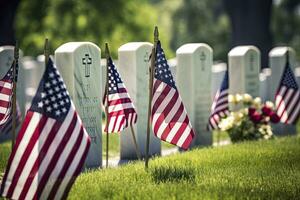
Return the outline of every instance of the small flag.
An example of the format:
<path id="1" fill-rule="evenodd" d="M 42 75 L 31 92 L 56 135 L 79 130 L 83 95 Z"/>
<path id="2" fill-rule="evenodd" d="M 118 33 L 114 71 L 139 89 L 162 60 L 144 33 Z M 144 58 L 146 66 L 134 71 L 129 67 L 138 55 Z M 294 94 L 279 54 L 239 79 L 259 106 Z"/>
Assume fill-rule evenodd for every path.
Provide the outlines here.
<path id="1" fill-rule="evenodd" d="M 12 105 L 13 87 L 13 70 L 14 62 L 11 67 L 6 74 L 2 80 L 0 80 L 0 129 L 8 121 L 12 113 Z"/>
<path id="2" fill-rule="evenodd" d="M 295 77 L 288 61 L 288 56 L 287 58 L 287 62 L 277 91 L 275 97 L 275 105 L 277 114 L 280 118 L 281 123 L 291 124 L 295 124 L 296 123 L 300 113 L 300 92 L 299 87 L 297 84 Z"/>
<path id="3" fill-rule="evenodd" d="M 2 183 L 0 191 L 1 196 L 11 199 L 65 199 L 75 179 L 79 174 L 82 169 L 90 144 L 90 138 L 85 130 L 66 89 L 64 82 L 51 59 L 49 59 L 44 75 L 39 85 L 38 90 L 26 115 L 20 131 L 16 140 L 16 143 L 10 156 L 5 174 Z"/>
<path id="4" fill-rule="evenodd" d="M 105 126 L 105 132 L 111 133 L 115 132 L 119 132 L 121 131 L 130 125 L 133 125 L 137 120 L 137 114 L 135 110 L 134 106 L 125 86 L 111 58 L 109 56 L 108 63 L 108 104 L 106 104 L 108 107 L 108 123 L 109 121 L 108 130 Z M 107 101 L 107 97 L 103 100 Z"/>
<path id="5" fill-rule="evenodd" d="M 153 87 L 152 110 L 151 116 L 152 126 L 153 131 L 155 135 L 162 140 L 178 146 L 187 150 L 195 134 L 193 130 L 187 114 L 171 73 L 160 42 L 157 42 L 157 48 L 154 75 Z"/>
<path id="6" fill-rule="evenodd" d="M 12 124 L 13 118 L 11 114 L 10 116 L 6 123 L 1 126 L 0 129 L 0 134 L 10 134 L 12 130 Z M 18 102 L 17 101 L 16 120 L 16 125 L 17 127 L 21 124 L 22 116 L 21 118 L 21 113 Z"/>
<path id="7" fill-rule="evenodd" d="M 226 71 L 220 88 L 217 92 L 214 98 L 213 103 L 211 109 L 211 114 L 209 118 L 208 129 L 212 130 L 214 129 L 218 129 L 218 125 L 222 117 L 226 117 L 229 113 L 228 97 L 229 81 L 228 71 Z"/>

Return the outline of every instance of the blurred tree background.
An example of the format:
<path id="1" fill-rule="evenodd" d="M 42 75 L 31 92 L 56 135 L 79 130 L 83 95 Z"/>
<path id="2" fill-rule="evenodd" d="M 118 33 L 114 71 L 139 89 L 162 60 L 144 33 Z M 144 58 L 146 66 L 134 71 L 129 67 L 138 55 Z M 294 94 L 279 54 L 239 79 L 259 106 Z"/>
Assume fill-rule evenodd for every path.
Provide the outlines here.
<path id="1" fill-rule="evenodd" d="M 227 54 L 231 47 L 237 44 L 233 36 L 235 22 L 229 14 L 228 7 L 246 2 L 254 2 L 250 0 L 171 0 L 58 0 L 10 0 L 2 0 L 0 4 L 1 19 L 0 24 L 0 44 L 13 44 L 14 39 L 13 32 L 15 30 L 16 37 L 20 40 L 22 48 L 25 54 L 35 56 L 43 52 L 43 44 L 46 36 L 50 39 L 52 52 L 62 44 L 71 41 L 91 41 L 103 48 L 104 42 L 109 42 L 113 56 L 116 57 L 118 48 L 123 44 L 134 41 L 153 41 L 153 27 L 158 24 L 161 39 L 169 57 L 175 56 L 176 49 L 185 43 L 194 42 L 205 42 L 214 48 L 214 60 L 227 61 Z M 293 47 L 297 52 L 298 59 L 300 56 L 300 0 L 255 0 L 259 1 L 269 1 L 271 8 L 269 13 L 270 25 L 269 29 L 271 35 L 265 43 L 272 41 L 269 46 L 288 45 Z M 5 29 L 8 37 L 4 37 L 2 30 L 5 24 L 7 28 L 7 21 L 14 21 L 10 27 Z M 258 10 L 245 3 L 244 7 L 250 7 L 248 12 L 256 14 Z M 239 12 L 242 17 L 247 13 Z M 246 37 L 252 35 L 248 34 L 242 35 Z M 261 47 L 263 51 L 266 47 Z M 256 22 L 251 23 L 255 26 Z"/>

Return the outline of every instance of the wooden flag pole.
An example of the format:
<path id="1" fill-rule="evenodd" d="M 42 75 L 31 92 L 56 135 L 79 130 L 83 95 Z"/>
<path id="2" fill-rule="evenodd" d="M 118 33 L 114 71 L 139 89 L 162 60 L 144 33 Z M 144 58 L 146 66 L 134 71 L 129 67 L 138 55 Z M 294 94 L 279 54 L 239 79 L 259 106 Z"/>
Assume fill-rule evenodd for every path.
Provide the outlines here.
<path id="1" fill-rule="evenodd" d="M 46 68 L 49 58 L 49 43 L 48 38 L 45 39 L 44 48 L 44 54 L 45 62 L 45 66 Z"/>
<path id="2" fill-rule="evenodd" d="M 154 44 L 152 49 L 151 58 L 151 62 L 149 70 L 150 77 L 149 80 L 149 97 L 148 112 L 147 131 L 146 151 L 145 166 L 146 169 L 148 169 L 149 156 L 150 138 L 150 129 L 151 123 L 150 125 L 151 117 L 151 113 L 152 93 L 153 87 L 154 71 L 155 65 L 156 51 L 158 39 L 159 34 L 157 25 L 156 27 L 155 25 L 154 36 Z"/>
<path id="3" fill-rule="evenodd" d="M 16 101 L 16 93 L 17 85 L 18 67 L 19 51 L 19 47 L 18 42 L 17 40 L 15 45 L 14 52 L 14 56 L 13 73 L 13 88 L 12 105 L 12 150 L 15 144 L 16 136 L 16 119 L 17 121 L 16 113 L 17 115 L 16 108 L 17 110 Z"/>
<path id="4" fill-rule="evenodd" d="M 109 58 L 110 54 L 109 52 L 108 43 L 105 43 L 105 48 L 106 64 L 106 89 L 105 87 L 106 93 L 105 91 L 106 95 L 106 104 L 105 108 L 106 116 L 106 126 L 107 130 L 106 137 L 106 168 L 108 168 L 108 161 L 109 145 L 109 137 L 108 128 L 109 124 L 108 109 L 108 72 Z"/>
<path id="5" fill-rule="evenodd" d="M 141 155 L 139 149 L 135 135 L 134 127 L 131 125 L 130 124 L 132 136 L 135 147 L 136 153 L 139 160 L 141 159 Z"/>

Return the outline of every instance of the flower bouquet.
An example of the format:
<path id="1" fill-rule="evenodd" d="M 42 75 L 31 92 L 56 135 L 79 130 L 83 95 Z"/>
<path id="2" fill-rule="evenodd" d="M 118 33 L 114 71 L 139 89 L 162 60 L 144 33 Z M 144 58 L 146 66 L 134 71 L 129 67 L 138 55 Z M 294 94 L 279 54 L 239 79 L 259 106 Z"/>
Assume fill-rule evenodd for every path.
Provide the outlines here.
<path id="1" fill-rule="evenodd" d="M 274 104 L 268 100 L 266 103 L 262 103 L 259 97 L 253 99 L 251 95 L 247 94 L 238 94 L 234 95 L 229 95 L 228 102 L 238 108 L 237 110 L 232 112 L 226 117 L 221 120 L 219 124 L 219 128 L 223 131 L 226 131 L 229 135 L 233 143 L 248 140 L 269 139 L 273 137 L 273 133 L 269 122 L 276 123 L 280 122 L 279 116 L 275 113 L 274 108 Z"/>

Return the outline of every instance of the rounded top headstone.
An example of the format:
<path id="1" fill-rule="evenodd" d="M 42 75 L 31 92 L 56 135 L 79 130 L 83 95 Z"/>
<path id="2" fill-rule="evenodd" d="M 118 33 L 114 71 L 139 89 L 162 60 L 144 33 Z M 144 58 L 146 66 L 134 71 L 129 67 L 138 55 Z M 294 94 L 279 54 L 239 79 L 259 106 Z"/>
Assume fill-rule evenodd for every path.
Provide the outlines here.
<path id="1" fill-rule="evenodd" d="M 233 50 L 232 48 L 228 54 L 228 56 L 232 57 L 235 56 L 243 56 L 248 53 L 248 52 L 252 50 L 253 51 L 257 52 L 258 53 L 260 52 L 258 48 L 255 46 L 251 45 L 248 45 L 244 46 L 239 46 L 233 48 Z"/>
<path id="2" fill-rule="evenodd" d="M 289 52 L 290 53 L 295 54 L 295 52 L 293 48 L 285 46 L 281 46 L 283 47 L 276 47 L 272 49 L 269 53 L 270 58 L 271 57 L 284 56 L 287 52 L 288 50 Z"/>
<path id="3" fill-rule="evenodd" d="M 80 47 L 85 46 L 83 45 L 87 45 L 92 46 L 100 51 L 100 48 L 95 44 L 91 42 L 70 42 L 66 43 L 57 48 L 55 52 L 57 53 L 62 52 L 73 52 Z"/>
<path id="4" fill-rule="evenodd" d="M 195 51 L 202 47 L 203 48 L 205 48 L 212 53 L 213 51 L 212 49 L 208 44 L 204 43 L 188 43 L 183 45 L 177 49 L 176 54 L 188 54 L 195 53 Z"/>
<path id="5" fill-rule="evenodd" d="M 0 46 L 0 52 L 4 51 L 5 50 L 9 50 L 7 49 L 12 50 L 14 50 L 14 46 L 7 45 L 5 46 Z"/>
<path id="6" fill-rule="evenodd" d="M 127 43 L 123 45 L 120 47 L 119 47 L 118 51 L 136 51 L 140 48 L 144 46 L 149 46 L 149 45 L 153 46 L 154 45 L 148 42 L 129 42 L 131 43 Z"/>

